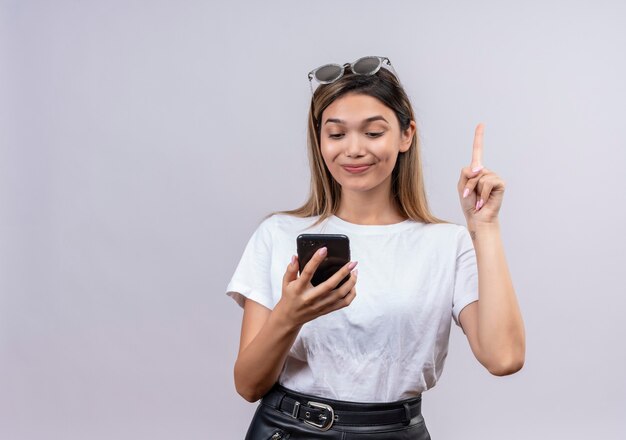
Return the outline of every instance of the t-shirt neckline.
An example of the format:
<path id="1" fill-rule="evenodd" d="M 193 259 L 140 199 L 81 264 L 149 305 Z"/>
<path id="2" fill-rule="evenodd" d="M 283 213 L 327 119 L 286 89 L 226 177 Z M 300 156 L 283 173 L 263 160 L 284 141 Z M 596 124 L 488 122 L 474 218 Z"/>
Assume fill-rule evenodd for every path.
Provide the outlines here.
<path id="1" fill-rule="evenodd" d="M 411 219 L 407 219 L 401 222 L 392 224 L 382 225 L 362 225 L 348 222 L 334 215 L 330 215 L 327 220 L 328 224 L 351 233 L 368 234 L 385 234 L 392 233 L 404 230 L 419 223 Z"/>

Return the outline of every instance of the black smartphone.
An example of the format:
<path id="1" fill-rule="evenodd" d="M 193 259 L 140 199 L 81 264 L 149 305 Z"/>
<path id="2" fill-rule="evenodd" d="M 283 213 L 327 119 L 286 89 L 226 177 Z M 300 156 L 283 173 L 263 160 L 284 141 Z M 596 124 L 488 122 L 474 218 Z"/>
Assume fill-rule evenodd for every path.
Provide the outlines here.
<path id="1" fill-rule="evenodd" d="M 319 265 L 311 280 L 311 284 L 315 286 L 327 280 L 346 264 L 350 262 L 350 251 L 349 240 L 347 236 L 342 234 L 301 234 L 296 238 L 297 246 L 297 251 L 299 262 L 299 272 L 301 272 L 317 250 L 323 247 L 327 247 L 327 253 L 326 257 Z M 340 281 L 336 288 L 339 287 L 349 280 L 350 274 Z"/>

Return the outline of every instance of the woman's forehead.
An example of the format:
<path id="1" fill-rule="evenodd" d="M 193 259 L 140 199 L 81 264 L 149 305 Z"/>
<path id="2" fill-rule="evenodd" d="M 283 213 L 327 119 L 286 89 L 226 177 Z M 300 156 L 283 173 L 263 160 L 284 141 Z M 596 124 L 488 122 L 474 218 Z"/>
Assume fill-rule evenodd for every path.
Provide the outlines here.
<path id="1" fill-rule="evenodd" d="M 391 123 L 394 113 L 392 109 L 388 107 L 378 99 L 369 95 L 359 94 L 348 94 L 336 99 L 322 112 L 322 125 L 331 122 L 344 124 L 381 121 Z"/>

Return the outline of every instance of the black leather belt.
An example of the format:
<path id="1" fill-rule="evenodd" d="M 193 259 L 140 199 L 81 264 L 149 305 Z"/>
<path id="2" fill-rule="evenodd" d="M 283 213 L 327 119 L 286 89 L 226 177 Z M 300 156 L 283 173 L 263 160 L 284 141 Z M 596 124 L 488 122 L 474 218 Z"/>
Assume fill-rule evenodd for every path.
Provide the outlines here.
<path id="1" fill-rule="evenodd" d="M 396 402 L 384 403 L 360 403 L 340 401 L 316 397 L 295 392 L 275 383 L 273 388 L 262 398 L 262 404 L 270 406 L 323 431 L 327 430 L 333 425 L 381 425 L 401 423 L 408 425 L 411 419 L 421 414 L 421 396 Z"/>

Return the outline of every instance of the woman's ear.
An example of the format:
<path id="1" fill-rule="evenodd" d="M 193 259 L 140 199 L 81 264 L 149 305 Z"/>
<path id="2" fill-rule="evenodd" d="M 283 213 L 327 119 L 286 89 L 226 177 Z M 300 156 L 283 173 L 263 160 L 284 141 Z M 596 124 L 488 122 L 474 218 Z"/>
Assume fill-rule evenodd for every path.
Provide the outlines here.
<path id="1" fill-rule="evenodd" d="M 411 145 L 414 136 L 416 131 L 416 125 L 415 121 L 410 121 L 410 124 L 408 128 L 401 133 L 401 139 L 400 152 L 404 152 L 408 151 Z"/>

